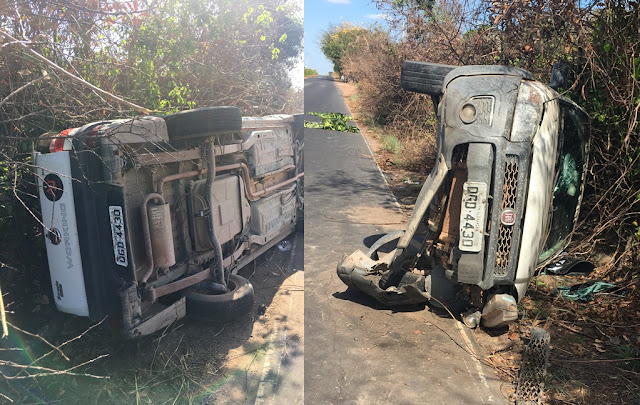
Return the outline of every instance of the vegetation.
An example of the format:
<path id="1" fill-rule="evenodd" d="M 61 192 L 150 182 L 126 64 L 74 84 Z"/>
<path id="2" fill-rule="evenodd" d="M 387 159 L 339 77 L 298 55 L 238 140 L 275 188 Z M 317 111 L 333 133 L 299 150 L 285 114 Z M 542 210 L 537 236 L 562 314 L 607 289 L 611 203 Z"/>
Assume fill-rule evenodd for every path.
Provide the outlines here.
<path id="1" fill-rule="evenodd" d="M 318 76 L 318 73 L 316 69 L 309 68 L 305 67 L 304 70 L 304 78 Z"/>
<path id="2" fill-rule="evenodd" d="M 50 135 L 91 122 L 148 114 L 160 115 L 186 109 L 220 105 L 238 106 L 245 115 L 303 112 L 302 90 L 293 89 L 289 72 L 301 57 L 303 28 L 296 3 L 284 0 L 86 0 L 0 1 L 0 194 L 0 278 L 7 305 L 18 314 L 29 314 L 35 328 L 43 320 L 38 317 L 39 300 L 44 302 L 51 293 L 47 272 L 35 179 L 30 155 L 34 144 L 42 134 Z M 25 369 L 23 364 L 20 380 L 39 373 L 36 369 Z M 1 370 L 3 377 L 9 377 L 21 369 L 8 367 Z"/>
<path id="3" fill-rule="evenodd" d="M 340 75 L 343 73 L 342 61 L 356 39 L 366 30 L 363 28 L 355 26 L 349 23 L 344 23 L 337 26 L 333 26 L 323 33 L 321 40 L 321 50 L 325 55 L 334 65 L 334 71 Z"/>
<path id="4" fill-rule="evenodd" d="M 321 122 L 313 122 L 305 121 L 304 126 L 306 128 L 313 128 L 346 132 L 358 132 L 358 128 L 347 123 L 353 119 L 353 117 L 338 113 L 329 113 L 309 112 L 307 114 L 321 117 Z"/>

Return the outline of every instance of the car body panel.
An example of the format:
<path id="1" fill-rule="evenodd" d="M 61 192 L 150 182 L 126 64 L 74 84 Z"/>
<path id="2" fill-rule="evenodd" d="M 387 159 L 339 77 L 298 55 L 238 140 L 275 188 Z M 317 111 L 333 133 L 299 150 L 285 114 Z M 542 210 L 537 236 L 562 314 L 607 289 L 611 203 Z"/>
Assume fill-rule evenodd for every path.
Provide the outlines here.
<path id="1" fill-rule="evenodd" d="M 38 186 L 44 226 L 43 230 L 48 261 L 51 272 L 51 280 L 56 306 L 60 311 L 82 316 L 89 316 L 89 310 L 85 287 L 78 229 L 77 224 L 74 196 L 74 188 L 68 151 L 61 151 L 53 154 L 38 155 L 36 162 L 37 170 L 36 181 Z M 57 232 L 59 236 L 55 243 L 49 236 L 51 232 Z M 61 187 L 54 185 L 58 181 Z"/>

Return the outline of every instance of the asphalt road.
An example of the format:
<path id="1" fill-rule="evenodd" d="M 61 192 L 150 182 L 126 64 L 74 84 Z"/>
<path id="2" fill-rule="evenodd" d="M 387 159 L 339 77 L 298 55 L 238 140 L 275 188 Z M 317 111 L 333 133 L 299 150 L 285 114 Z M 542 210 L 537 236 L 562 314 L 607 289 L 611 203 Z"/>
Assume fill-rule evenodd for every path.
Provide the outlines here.
<path id="1" fill-rule="evenodd" d="M 509 403 L 500 392 L 500 382 L 491 369 L 483 365 L 469 351 L 479 352 L 471 331 L 465 330 L 454 320 L 438 316 L 427 308 L 398 312 L 384 306 L 360 292 L 348 290 L 336 275 L 336 264 L 343 254 L 349 254 L 358 248 L 364 250 L 375 241 L 376 236 L 404 226 L 395 222 L 398 215 L 393 197 L 372 157 L 362 134 L 310 129 L 305 129 L 305 259 L 305 404 L 454 404 Z M 326 77 L 305 79 L 305 112 L 349 112 L 337 87 Z M 318 119 L 307 114 L 306 120 Z"/>

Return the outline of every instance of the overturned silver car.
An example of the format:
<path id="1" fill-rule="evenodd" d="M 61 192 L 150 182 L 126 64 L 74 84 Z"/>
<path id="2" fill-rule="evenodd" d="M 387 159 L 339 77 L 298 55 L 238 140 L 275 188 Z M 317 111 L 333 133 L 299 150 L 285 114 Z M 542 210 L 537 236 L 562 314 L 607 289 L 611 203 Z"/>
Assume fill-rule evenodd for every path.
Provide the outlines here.
<path id="1" fill-rule="evenodd" d="M 523 297 L 536 268 L 552 260 L 569 243 L 578 217 L 587 165 L 589 138 L 589 117 L 579 106 L 550 87 L 535 80 L 529 72 L 515 68 L 499 66 L 470 66 L 456 67 L 430 63 L 407 61 L 402 66 L 402 87 L 408 90 L 430 95 L 437 110 L 437 160 L 434 168 L 421 190 L 406 229 L 387 235 L 374 244 L 368 252 L 357 251 L 340 259 L 337 271 L 342 281 L 371 295 L 381 302 L 390 305 L 412 304 L 429 301 L 436 305 L 462 304 L 463 319 L 467 325 L 476 327 L 480 313 L 482 324 L 488 327 L 502 326 L 517 318 L 517 304 Z"/>

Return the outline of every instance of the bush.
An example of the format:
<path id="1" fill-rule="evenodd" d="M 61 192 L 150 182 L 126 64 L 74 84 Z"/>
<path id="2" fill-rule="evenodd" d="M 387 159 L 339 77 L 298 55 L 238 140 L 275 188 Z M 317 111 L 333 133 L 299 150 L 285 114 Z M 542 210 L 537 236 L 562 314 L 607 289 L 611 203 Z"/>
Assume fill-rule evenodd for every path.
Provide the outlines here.
<path id="1" fill-rule="evenodd" d="M 310 68 L 306 68 L 305 66 L 304 71 L 304 76 L 305 78 L 310 77 L 314 77 L 318 75 L 318 74 L 317 70 Z"/>

